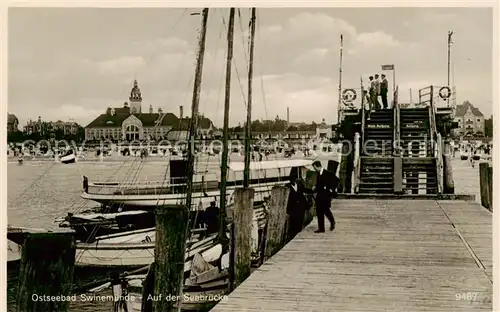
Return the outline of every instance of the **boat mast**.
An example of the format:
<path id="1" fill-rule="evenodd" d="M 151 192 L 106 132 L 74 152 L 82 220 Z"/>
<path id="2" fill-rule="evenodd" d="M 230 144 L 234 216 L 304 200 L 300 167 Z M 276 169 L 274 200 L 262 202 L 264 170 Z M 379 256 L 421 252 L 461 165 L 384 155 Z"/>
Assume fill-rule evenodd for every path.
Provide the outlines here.
<path id="1" fill-rule="evenodd" d="M 194 164 L 195 151 L 194 150 L 195 146 L 194 142 L 197 134 L 198 114 L 201 89 L 202 72 L 205 48 L 206 30 L 209 8 L 204 8 L 202 12 L 202 20 L 199 38 L 199 43 L 195 75 L 192 102 L 192 112 L 191 121 L 189 127 L 188 149 L 187 154 L 187 169 L 186 198 L 186 207 L 191 211 L 192 192 L 193 186 Z"/>
<path id="2" fill-rule="evenodd" d="M 250 24 L 251 28 L 250 37 L 249 69 L 248 70 L 248 90 L 247 113 L 247 118 L 245 136 L 245 147 L 244 168 L 243 187 L 248 188 L 249 186 L 249 176 L 251 144 L 251 120 L 252 98 L 252 91 L 253 69 L 254 47 L 255 28 L 256 12 L 256 8 L 252 8 L 251 13 L 251 19 Z"/>
<path id="3" fill-rule="evenodd" d="M 227 41 L 228 42 L 227 49 L 226 71 L 225 92 L 224 117 L 223 134 L 223 147 L 221 169 L 220 201 L 219 226 L 219 240 L 223 246 L 230 242 L 226 236 L 226 188 L 228 165 L 228 156 L 229 150 L 228 143 L 229 137 L 228 133 L 229 125 L 230 95 L 232 61 L 233 55 L 234 19 L 235 8 L 230 8 Z"/>

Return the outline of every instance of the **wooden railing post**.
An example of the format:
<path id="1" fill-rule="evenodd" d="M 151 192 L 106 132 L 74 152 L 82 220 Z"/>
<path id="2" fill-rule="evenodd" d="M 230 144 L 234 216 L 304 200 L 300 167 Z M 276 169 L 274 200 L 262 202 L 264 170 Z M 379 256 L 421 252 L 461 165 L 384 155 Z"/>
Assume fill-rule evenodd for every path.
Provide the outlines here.
<path id="1" fill-rule="evenodd" d="M 36 312 L 40 311 L 55 312 L 64 312 L 68 310 L 69 302 L 77 299 L 71 299 L 70 295 L 72 288 L 76 248 L 74 232 L 70 231 L 56 231 L 58 232 L 38 233 L 30 233 L 26 238 L 22 248 L 22 254 L 19 278 L 19 284 L 17 298 L 17 311 L 22 312 Z"/>

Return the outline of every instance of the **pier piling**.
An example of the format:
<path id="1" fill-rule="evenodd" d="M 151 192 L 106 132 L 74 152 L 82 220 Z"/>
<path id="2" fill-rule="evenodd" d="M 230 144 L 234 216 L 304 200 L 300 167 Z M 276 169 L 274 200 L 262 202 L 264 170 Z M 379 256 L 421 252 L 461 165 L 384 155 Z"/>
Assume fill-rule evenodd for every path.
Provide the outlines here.
<path id="1" fill-rule="evenodd" d="M 181 301 L 184 273 L 185 250 L 186 244 L 189 215 L 188 209 L 184 206 L 176 205 L 170 206 L 161 206 L 156 209 L 156 231 L 154 277 L 154 297 L 177 296 L 178 300 L 153 300 L 153 311 L 158 312 L 162 312 L 179 311 L 179 307 Z M 148 300 L 148 298 L 143 298 L 143 300 Z"/>
<path id="2" fill-rule="evenodd" d="M 286 234 L 286 222 L 287 216 L 286 207 L 288 202 L 289 188 L 285 186 L 275 185 L 271 191 L 271 197 L 268 216 L 268 220 L 266 238 L 264 256 L 264 262 L 271 257 L 281 249 L 285 240 Z"/>
<path id="3" fill-rule="evenodd" d="M 22 312 L 34 312 L 38 311 L 55 312 L 64 312 L 68 310 L 73 279 L 76 249 L 76 245 L 73 231 L 56 231 L 58 232 L 36 233 L 31 233 L 27 235 L 22 248 L 22 254 L 19 278 L 19 284 L 17 298 L 17 311 Z"/>
<path id="4" fill-rule="evenodd" d="M 233 225 L 232 242 L 233 240 L 231 256 L 231 288 L 233 289 L 243 282 L 250 274 L 251 262 L 251 231 L 253 215 L 254 189 L 252 188 L 236 188 L 234 196 Z"/>

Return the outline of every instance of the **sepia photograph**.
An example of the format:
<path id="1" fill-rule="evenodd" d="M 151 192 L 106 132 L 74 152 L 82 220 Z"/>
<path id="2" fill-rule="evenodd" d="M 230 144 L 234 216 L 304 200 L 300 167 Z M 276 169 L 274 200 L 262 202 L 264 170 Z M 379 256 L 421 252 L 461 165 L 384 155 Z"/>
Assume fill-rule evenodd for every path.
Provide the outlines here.
<path id="1" fill-rule="evenodd" d="M 197 7 L 9 7 L 7 11 L 6 128 L 6 200 L 6 312 L 46 312 L 290 311 L 403 311 L 493 311 L 493 114 L 498 91 L 494 83 L 498 56 L 495 47 L 497 2 L 444 7 L 405 6 L 383 7 L 261 7 L 229 2 L 226 7 L 212 7 L 208 2 Z"/>

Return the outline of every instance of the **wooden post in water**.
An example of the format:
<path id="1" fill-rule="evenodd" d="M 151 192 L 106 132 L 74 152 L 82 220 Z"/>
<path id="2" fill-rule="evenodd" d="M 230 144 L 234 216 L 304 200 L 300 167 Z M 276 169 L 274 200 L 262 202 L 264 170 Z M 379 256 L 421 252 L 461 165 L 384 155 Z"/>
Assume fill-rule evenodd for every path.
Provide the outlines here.
<path id="1" fill-rule="evenodd" d="M 159 206 L 156 210 L 156 229 L 154 279 L 154 292 L 155 298 L 164 298 L 169 295 L 174 296 L 179 296 L 177 300 L 153 300 L 153 311 L 158 312 L 164 312 L 179 311 L 182 295 L 182 291 L 184 275 L 185 248 L 188 228 L 189 212 L 186 206 L 172 205 L 170 206 Z M 147 298 L 142 299 L 147 301 Z"/>
<path id="2" fill-rule="evenodd" d="M 453 150 L 448 140 L 443 140 L 443 156 L 442 154 L 443 160 L 443 194 L 453 194 L 455 193 L 453 176 L 452 159 Z"/>
<path id="3" fill-rule="evenodd" d="M 17 311 L 22 312 L 36 312 L 40 311 L 53 312 L 60 312 L 68 310 L 73 279 L 76 245 L 73 231 L 56 231 L 58 232 L 38 233 L 28 234 L 22 248 L 22 252 L 17 299 Z M 46 298 L 59 295 L 59 300 Z"/>
<path id="4" fill-rule="evenodd" d="M 483 162 L 479 164 L 480 187 L 481 205 L 491 211 L 492 211 L 492 189 L 490 185 L 493 181 L 492 180 L 492 169 L 488 163 Z"/>
<path id="5" fill-rule="evenodd" d="M 231 289 L 235 288 L 239 285 L 250 275 L 251 261 L 251 231 L 253 215 L 254 189 L 250 188 L 236 188 L 234 195 L 233 224 L 232 239 L 233 243 L 231 247 L 231 258 L 233 258 L 231 262 L 231 270 L 230 274 L 231 280 Z"/>
<path id="6" fill-rule="evenodd" d="M 289 191 L 289 187 L 276 185 L 272 188 L 269 208 L 266 237 L 264 257 L 264 262 L 271 257 L 281 249 L 285 240 L 286 232 L 285 234 L 287 214 L 286 209 L 288 201 Z"/>

